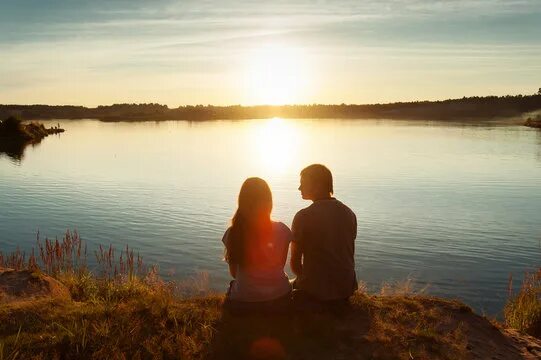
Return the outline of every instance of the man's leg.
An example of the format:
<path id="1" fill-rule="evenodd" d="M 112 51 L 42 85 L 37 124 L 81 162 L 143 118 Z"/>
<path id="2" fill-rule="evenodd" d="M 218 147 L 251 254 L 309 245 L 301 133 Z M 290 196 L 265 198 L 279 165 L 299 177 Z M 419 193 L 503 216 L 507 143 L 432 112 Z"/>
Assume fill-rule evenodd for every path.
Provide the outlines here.
<path id="1" fill-rule="evenodd" d="M 292 298 L 293 310 L 296 312 L 319 312 L 323 310 L 321 302 L 311 295 L 305 291 L 300 289 L 295 289 L 292 293 Z"/>

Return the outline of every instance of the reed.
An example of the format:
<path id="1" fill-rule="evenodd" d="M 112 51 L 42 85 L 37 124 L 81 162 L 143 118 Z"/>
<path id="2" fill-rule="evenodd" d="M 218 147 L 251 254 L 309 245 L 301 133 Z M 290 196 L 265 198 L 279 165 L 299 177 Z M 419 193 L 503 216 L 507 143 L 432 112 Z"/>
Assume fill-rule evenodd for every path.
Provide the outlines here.
<path id="1" fill-rule="evenodd" d="M 138 277 L 144 276 L 148 273 L 149 269 L 144 265 L 143 260 L 138 252 L 136 256 L 132 248 L 131 250 L 128 245 L 119 254 L 113 246 L 104 247 L 100 244 L 98 248 L 95 252 L 95 255 L 98 267 L 97 271 L 101 277 L 107 280 L 120 281 L 124 280 L 131 281 L 135 280 Z"/>
<path id="2" fill-rule="evenodd" d="M 85 245 L 83 248 L 83 241 L 76 230 L 72 232 L 68 229 L 60 242 L 57 237 L 54 241 L 47 238 L 42 242 L 38 231 L 36 244 L 39 252 L 39 257 L 41 268 L 44 272 L 50 275 L 57 275 L 61 273 L 69 273 L 82 272 L 86 271 L 87 257 L 87 249 Z M 38 263 L 34 260 L 37 266 Z"/>
<path id="3" fill-rule="evenodd" d="M 15 270 L 21 270 L 27 267 L 26 256 L 25 252 L 21 251 L 19 247 L 17 247 L 16 250 L 10 253 L 4 253 L 0 251 L 0 268 L 11 268 Z"/>
<path id="4" fill-rule="evenodd" d="M 139 277 L 145 277 L 151 269 L 144 264 L 142 256 L 127 246 L 122 251 L 117 251 L 113 245 L 105 247 L 100 244 L 95 252 L 96 268 L 88 269 L 88 249 L 86 244 L 81 238 L 77 230 L 72 231 L 67 230 L 60 241 L 57 237 L 53 240 L 46 238 L 42 241 L 38 231 L 36 239 L 36 246 L 31 248 L 29 256 L 18 247 L 12 253 L 4 253 L 0 251 L 0 267 L 18 270 L 27 269 L 39 269 L 46 274 L 54 277 L 69 274 L 84 274 L 90 271 L 107 281 L 132 281 Z M 36 258 L 36 248 L 39 256 Z"/>
<path id="5" fill-rule="evenodd" d="M 536 337 L 541 338 L 541 266 L 537 271 L 525 273 L 520 289 L 516 294 L 513 293 L 512 282 L 512 277 L 510 277 L 509 284 L 509 299 L 504 309 L 505 322 L 507 326 L 512 327 L 522 332 Z"/>
<path id="6" fill-rule="evenodd" d="M 137 253 L 127 245 L 119 251 L 112 245 L 106 247 L 99 245 L 94 253 L 95 261 L 90 268 L 88 258 L 88 248 L 78 232 L 67 230 L 61 239 L 41 239 L 39 231 L 36 237 L 36 245 L 30 249 L 29 256 L 23 251 L 18 248 L 12 253 L 0 253 L 0 268 L 10 268 L 16 270 L 28 269 L 46 274 L 58 280 L 68 288 L 74 300 L 98 302 L 100 301 L 113 302 L 147 293 L 161 293 L 164 299 L 171 298 L 165 293 L 184 292 L 184 286 L 164 281 L 158 274 L 158 266 L 146 266 L 141 255 Z"/>

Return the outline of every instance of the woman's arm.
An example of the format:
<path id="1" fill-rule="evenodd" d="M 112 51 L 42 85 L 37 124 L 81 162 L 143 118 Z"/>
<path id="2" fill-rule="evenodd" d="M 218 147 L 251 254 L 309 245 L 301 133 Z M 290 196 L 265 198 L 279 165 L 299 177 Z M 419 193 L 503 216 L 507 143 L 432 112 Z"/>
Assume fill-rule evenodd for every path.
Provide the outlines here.
<path id="1" fill-rule="evenodd" d="M 228 264 L 229 266 L 229 271 L 232 277 L 236 279 L 237 271 L 237 265 L 235 264 Z"/>
<path id="2" fill-rule="evenodd" d="M 228 249 L 229 241 L 230 243 L 229 236 L 230 228 L 228 228 L 224 234 L 222 241 L 225 247 L 224 254 L 224 260 L 228 262 L 229 271 L 231 276 L 236 279 L 237 270 L 237 266 L 238 265 L 229 263 Z"/>
<path id="3" fill-rule="evenodd" d="M 224 254 L 224 260 L 228 263 L 229 271 L 230 275 L 234 278 L 236 278 L 237 270 L 237 264 L 235 264 L 229 263 L 229 259 L 227 247 L 226 248 Z"/>

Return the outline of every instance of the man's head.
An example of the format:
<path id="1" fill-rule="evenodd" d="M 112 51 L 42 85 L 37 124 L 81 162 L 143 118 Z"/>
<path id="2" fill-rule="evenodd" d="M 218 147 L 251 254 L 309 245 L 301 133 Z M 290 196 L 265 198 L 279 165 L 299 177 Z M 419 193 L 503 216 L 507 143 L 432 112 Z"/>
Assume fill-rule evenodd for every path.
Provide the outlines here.
<path id="1" fill-rule="evenodd" d="M 301 176 L 299 189 L 301 192 L 302 198 L 308 200 L 316 200 L 328 198 L 333 194 L 333 182 L 332 175 L 329 169 L 323 165 L 319 164 L 312 164 L 301 171 L 300 178 Z"/>

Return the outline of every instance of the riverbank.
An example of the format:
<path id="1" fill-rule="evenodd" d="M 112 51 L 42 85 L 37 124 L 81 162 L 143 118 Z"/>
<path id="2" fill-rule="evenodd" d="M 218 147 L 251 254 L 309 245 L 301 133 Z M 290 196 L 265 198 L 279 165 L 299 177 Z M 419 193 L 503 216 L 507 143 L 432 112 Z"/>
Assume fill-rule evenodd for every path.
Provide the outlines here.
<path id="1" fill-rule="evenodd" d="M 503 323 L 475 314 L 470 307 L 456 300 L 443 299 L 412 292 L 409 284 L 384 286 L 379 294 L 370 294 L 362 284 L 350 300 L 349 308 L 337 314 L 298 311 L 283 315 L 255 315 L 235 317 L 223 310 L 224 295 L 209 292 L 204 276 L 180 282 L 162 280 L 156 267 L 144 265 L 142 258 L 128 247 L 120 251 L 100 246 L 94 251 L 96 262 L 91 271 L 87 266 L 87 247 L 77 232 L 68 231 L 61 240 L 37 240 L 37 249 L 32 249 L 29 256 L 19 250 L 8 254 L 0 253 L 0 359 L 173 359 L 454 359 L 537 359 L 541 354 L 541 308 L 538 296 L 541 292 L 541 271 L 526 276 L 519 292 L 511 297 L 505 310 L 506 319 Z M 539 338 L 527 336 L 526 331 Z M 508 327 L 516 327 L 521 333 Z"/>
<path id="2" fill-rule="evenodd" d="M 110 288 L 109 297 L 100 296 L 85 298 L 72 287 L 73 300 L 63 297 L 40 296 L 36 298 L 23 298 L 3 304 L 0 308 L 0 356 L 5 359 L 18 358 L 48 359 L 53 358 L 80 359 L 100 358 L 241 359 L 423 359 L 534 359 L 541 355 L 541 341 L 517 333 L 472 312 L 470 308 L 460 302 L 412 294 L 371 295 L 361 292 L 356 293 L 351 300 L 351 308 L 341 316 L 324 313 L 309 313 L 289 315 L 234 317 L 223 311 L 223 295 L 209 295 L 193 298 L 174 297 L 163 282 L 148 283 L 143 281 Z"/>
<path id="3" fill-rule="evenodd" d="M 383 286 L 378 293 L 369 293 L 362 282 L 350 302 L 350 308 L 338 314 L 292 312 L 288 315 L 274 316 L 261 315 L 234 317 L 223 309 L 224 295 L 212 293 L 207 286 L 208 278 L 198 277 L 181 281 L 166 281 L 159 276 L 157 267 L 145 265 L 142 258 L 127 246 L 119 251 L 112 246 L 88 249 L 78 233 L 69 231 L 60 239 L 42 241 L 37 235 L 36 247 L 27 252 L 0 253 L 0 268 L 10 268 L 14 270 L 0 269 L 0 359 L 317 359 L 538 359 L 541 354 L 541 269 L 526 275 L 519 290 L 509 285 L 509 296 L 502 322 L 476 314 L 470 307 L 457 300 L 439 298 L 412 291 L 411 283 Z M 96 259 L 88 266 L 88 254 Z"/>

